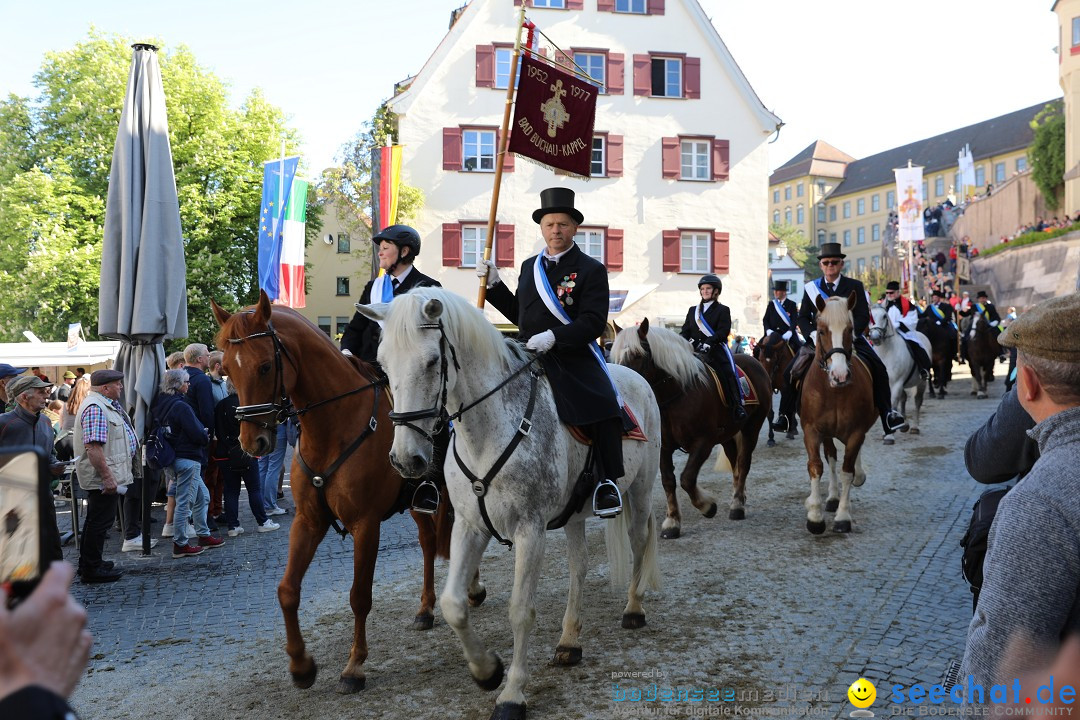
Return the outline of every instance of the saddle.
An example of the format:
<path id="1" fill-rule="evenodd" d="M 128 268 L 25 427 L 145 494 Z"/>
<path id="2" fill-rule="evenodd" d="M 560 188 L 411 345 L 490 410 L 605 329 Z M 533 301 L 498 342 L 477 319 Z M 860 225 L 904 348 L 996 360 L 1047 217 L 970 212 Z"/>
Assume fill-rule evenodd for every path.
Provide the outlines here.
<path id="1" fill-rule="evenodd" d="M 791 376 L 792 385 L 797 385 L 804 376 L 815 356 L 815 349 L 809 345 L 803 345 L 792 362 L 790 377 Z"/>
<path id="2" fill-rule="evenodd" d="M 755 389 L 744 371 L 736 365 L 737 378 L 743 395 L 743 405 L 746 406 L 759 404 L 760 400 Z M 723 385 L 717 372 L 709 363 L 704 364 L 709 371 L 715 388 L 720 398 L 723 405 L 730 407 L 731 403 L 725 394 Z"/>
<path id="3" fill-rule="evenodd" d="M 640 424 L 628 406 L 624 402 L 623 410 L 634 423 L 634 427 L 628 431 L 624 431 L 623 436 L 628 439 L 641 442 L 646 442 L 647 438 L 641 429 Z M 592 441 L 581 426 L 565 424 L 572 437 L 579 443 L 588 446 L 592 446 Z"/>

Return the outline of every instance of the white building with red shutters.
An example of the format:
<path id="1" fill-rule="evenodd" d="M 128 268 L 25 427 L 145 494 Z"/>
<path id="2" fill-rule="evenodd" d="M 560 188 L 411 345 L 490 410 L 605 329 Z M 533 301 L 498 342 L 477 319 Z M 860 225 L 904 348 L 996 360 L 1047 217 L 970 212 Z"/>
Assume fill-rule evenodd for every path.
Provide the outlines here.
<path id="1" fill-rule="evenodd" d="M 600 85 L 593 141 L 592 180 L 564 176 L 512 155 L 505 158 L 493 255 L 509 287 L 516 287 L 519 263 L 543 248 L 538 226 L 530 219 L 542 189 L 556 185 L 573 188 L 584 219 L 577 240 L 582 249 L 607 265 L 615 306 L 624 305 L 611 316 L 623 325 L 645 318 L 681 324 L 688 307 L 698 301 L 697 280 L 705 273 L 719 274 L 724 284 L 721 300 L 730 307 L 736 330 L 757 334 L 767 298 L 767 142 L 780 120 L 765 108 L 696 0 L 532 0 L 526 16 Z M 424 190 L 424 208 L 413 222 L 424 244 L 416 266 L 455 292 L 475 298 L 479 285 L 474 269 L 483 252 L 519 2 L 512 0 L 473 0 L 453 14 L 452 26 L 416 77 L 389 102 L 398 119 L 400 144 L 404 145 L 403 182 Z M 544 39 L 541 46 L 550 57 L 555 49 Z M 506 321 L 489 307 L 492 320 Z"/>

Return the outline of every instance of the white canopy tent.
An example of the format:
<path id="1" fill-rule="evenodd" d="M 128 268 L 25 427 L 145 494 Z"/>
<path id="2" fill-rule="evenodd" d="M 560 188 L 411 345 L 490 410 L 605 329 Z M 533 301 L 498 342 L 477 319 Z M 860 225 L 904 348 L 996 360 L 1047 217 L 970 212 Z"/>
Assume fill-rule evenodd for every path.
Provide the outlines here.
<path id="1" fill-rule="evenodd" d="M 66 342 L 44 342 L 0 343 L 0 361 L 16 367 L 37 367 L 53 381 L 58 383 L 64 371 L 81 367 L 88 371 L 112 367 L 123 342 L 117 341 L 83 341 L 70 350 Z"/>

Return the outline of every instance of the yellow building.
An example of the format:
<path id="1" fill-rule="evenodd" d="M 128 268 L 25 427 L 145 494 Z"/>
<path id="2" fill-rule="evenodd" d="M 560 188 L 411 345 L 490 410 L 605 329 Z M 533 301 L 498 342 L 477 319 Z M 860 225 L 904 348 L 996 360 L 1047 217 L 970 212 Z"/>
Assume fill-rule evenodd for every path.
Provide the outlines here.
<path id="1" fill-rule="evenodd" d="M 297 310 L 336 341 L 355 312 L 355 305 L 365 285 L 371 277 L 372 245 L 365 230 L 364 237 L 355 237 L 343 228 L 333 207 L 327 207 L 323 214 L 323 227 L 319 238 L 306 249 L 306 274 L 309 279 L 305 307 Z"/>
<path id="2" fill-rule="evenodd" d="M 1028 168 L 1026 153 L 1032 139 L 1031 120 L 1047 103 L 1041 104 L 857 160 L 821 141 L 817 141 L 776 170 L 770 178 L 770 216 L 773 223 L 793 226 L 814 239 L 818 245 L 824 242 L 840 242 L 847 256 L 847 273 L 858 275 L 882 265 L 882 246 L 890 211 L 896 206 L 894 169 L 907 166 L 908 162 L 923 167 L 923 194 L 927 207 L 939 205 L 949 198 L 959 200 L 960 179 L 957 160 L 960 150 L 966 145 L 970 147 L 975 163 L 975 186 L 967 190 L 969 196 L 986 193 L 987 186 L 1003 182 L 1009 177 Z M 1061 0 L 1060 5 L 1070 1 L 1080 8 L 1080 0 Z"/>
<path id="3" fill-rule="evenodd" d="M 1070 213 L 1080 206 L 1080 131 L 1071 119 L 1076 118 L 1080 107 L 1080 0 L 1056 0 L 1052 7 L 1059 19 L 1059 79 L 1064 95 L 1064 103 L 1066 122 L 1065 157 L 1065 191 L 1063 208 Z"/>

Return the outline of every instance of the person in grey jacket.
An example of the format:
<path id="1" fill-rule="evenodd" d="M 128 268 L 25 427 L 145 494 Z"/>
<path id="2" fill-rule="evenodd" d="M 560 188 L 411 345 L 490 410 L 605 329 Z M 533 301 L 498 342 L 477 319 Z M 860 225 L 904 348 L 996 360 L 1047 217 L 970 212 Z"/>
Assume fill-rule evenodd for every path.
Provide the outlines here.
<path id="1" fill-rule="evenodd" d="M 1035 422 L 1020 403 L 1015 385 L 1002 398 L 996 411 L 967 439 L 964 454 L 967 471 L 977 482 L 985 484 L 998 484 L 1026 475 L 1039 457 L 1038 444 L 1026 433 L 1035 426 Z"/>
<path id="2" fill-rule="evenodd" d="M 1018 400 L 1036 424 L 1027 434 L 1037 442 L 1040 455 L 1027 476 L 1002 500 L 989 536 L 982 591 L 969 629 L 959 685 L 965 686 L 965 703 L 989 703 L 990 687 L 1041 667 L 1059 648 L 1065 633 L 1080 624 L 1080 486 L 1076 469 L 1080 462 L 1080 329 L 1080 293 L 1043 301 L 1014 322 L 1000 338 L 1001 345 L 1018 348 Z M 982 686 L 984 693 L 968 691 L 972 685 Z"/>

